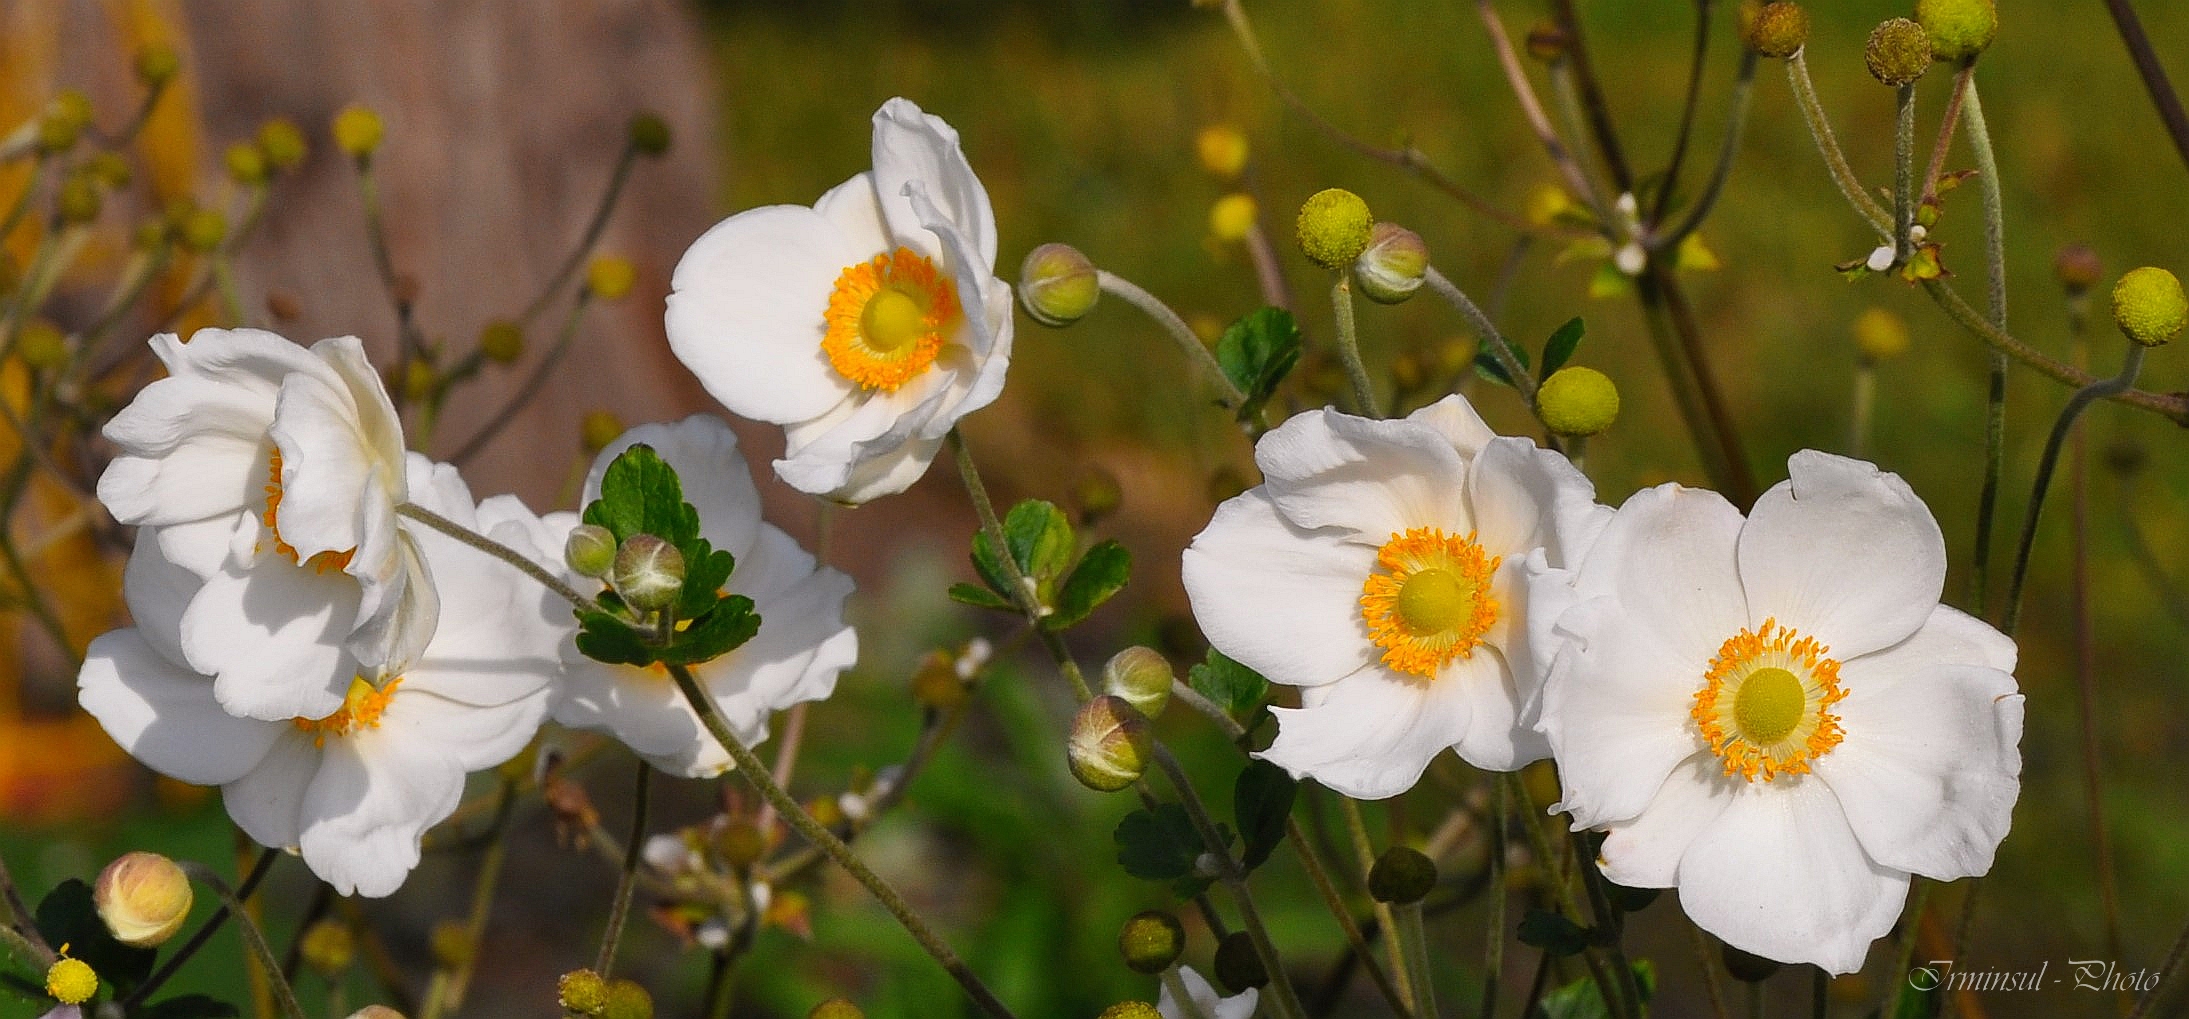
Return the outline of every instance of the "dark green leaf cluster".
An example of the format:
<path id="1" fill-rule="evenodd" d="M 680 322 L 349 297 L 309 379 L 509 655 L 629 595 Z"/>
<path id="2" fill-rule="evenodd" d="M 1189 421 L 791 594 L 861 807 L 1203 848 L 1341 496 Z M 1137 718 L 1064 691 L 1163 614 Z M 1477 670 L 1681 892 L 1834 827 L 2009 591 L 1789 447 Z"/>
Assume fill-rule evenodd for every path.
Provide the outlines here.
<path id="1" fill-rule="evenodd" d="M 698 511 L 683 499 L 677 472 L 650 447 L 639 443 L 624 451 L 610 464 L 602 479 L 601 496 L 584 509 L 583 521 L 609 529 L 619 545 L 637 534 L 651 534 L 675 546 L 685 561 L 684 583 L 667 621 L 642 619 L 611 591 L 601 592 L 598 610 L 578 610 L 581 629 L 576 639 L 580 651 L 599 662 L 643 666 L 658 663 L 692 665 L 718 657 L 752 639 L 761 621 L 748 597 L 722 593 L 736 565 L 732 553 L 714 549 L 701 533 Z"/>
<path id="2" fill-rule="evenodd" d="M 1268 692 L 1269 681 L 1258 673 L 1211 648 L 1207 652 L 1204 663 L 1191 667 L 1188 678 L 1189 686 L 1236 717 L 1251 712 L 1262 704 Z"/>
<path id="3" fill-rule="evenodd" d="M 1237 420 L 1244 422 L 1254 420 L 1299 359 L 1302 347 L 1301 333 L 1291 313 L 1277 307 L 1265 307 L 1243 317 L 1228 327 L 1216 345 L 1215 356 L 1225 375 L 1246 397 L 1236 411 Z"/>
<path id="4" fill-rule="evenodd" d="M 1586 332 L 1583 318 L 1575 317 L 1562 324 L 1547 340 L 1542 350 L 1540 371 L 1536 373 L 1538 379 L 1545 379 L 1567 364 L 1577 350 Z M 1514 381 L 1488 347 L 1491 340 L 1485 339 L 1475 358 L 1476 372 L 1484 379 L 1509 386 L 1514 385 Z M 1530 367 L 1530 357 L 1525 347 L 1515 344 L 1511 351 L 1523 370 Z"/>
<path id="5" fill-rule="evenodd" d="M 1131 554 L 1113 539 L 1103 541 L 1078 554 L 1077 537 L 1067 516 L 1057 506 L 1042 500 L 1026 500 L 1013 507 L 1001 523 L 1011 563 L 1016 565 L 1018 574 L 1033 582 L 1032 598 L 1043 629 L 1059 631 L 1078 623 L 1122 588 L 1130 576 Z M 1018 598 L 1027 592 L 1014 591 L 1010 569 L 984 530 L 973 536 L 971 560 L 985 587 L 962 582 L 948 589 L 951 599 L 970 605 L 1016 613 L 1022 611 Z"/>
<path id="6" fill-rule="evenodd" d="M 1205 890 L 1214 878 L 1197 870 L 1196 863 L 1208 849 L 1184 808 L 1177 803 L 1162 803 L 1151 809 L 1136 810 L 1121 820 L 1113 835 L 1118 851 L 1117 860 L 1129 875 L 1149 880 L 1172 882 L 1173 891 L 1181 898 L 1190 898 Z M 1228 827 L 1218 824 L 1217 830 L 1227 850 L 1234 837 Z"/>

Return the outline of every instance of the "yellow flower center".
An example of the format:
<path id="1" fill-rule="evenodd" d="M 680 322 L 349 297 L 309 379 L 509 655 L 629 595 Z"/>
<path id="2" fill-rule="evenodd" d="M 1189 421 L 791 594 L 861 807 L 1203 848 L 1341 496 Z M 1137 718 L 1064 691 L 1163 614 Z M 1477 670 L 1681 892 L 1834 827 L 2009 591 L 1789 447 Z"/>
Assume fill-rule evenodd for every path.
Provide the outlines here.
<path id="1" fill-rule="evenodd" d="M 1472 532 L 1461 538 L 1433 528 L 1417 528 L 1394 534 L 1379 550 L 1374 571 L 1366 578 L 1359 604 L 1373 643 L 1383 650 L 1382 663 L 1397 671 L 1432 679 L 1448 663 L 1468 657 L 1497 618 L 1499 607 L 1489 581 L 1502 559 L 1485 555 Z"/>
<path id="2" fill-rule="evenodd" d="M 323 746 L 328 735 L 347 736 L 359 730 L 377 728 L 383 714 L 401 682 L 401 676 L 390 680 L 384 686 L 376 687 L 362 676 L 354 677 L 346 693 L 343 705 L 331 714 L 319 719 L 295 718 L 292 723 L 298 730 L 313 733 L 315 746 Z"/>
<path id="3" fill-rule="evenodd" d="M 1829 647 L 1769 619 L 1757 630 L 1745 630 L 1726 640 L 1713 658 L 1691 713 L 1704 740 L 1721 760 L 1727 775 L 1769 782 L 1781 775 L 1806 774 L 1813 761 L 1831 751 L 1844 737 L 1837 717 L 1828 708 L 1846 696 L 1838 681 L 1839 662 L 1828 657 Z"/>
<path id="4" fill-rule="evenodd" d="M 307 561 L 300 561 L 298 551 L 282 539 L 278 527 L 278 509 L 283 496 L 281 477 L 283 461 L 277 446 L 270 453 L 268 483 L 264 486 L 265 498 L 264 520 L 275 541 L 276 550 L 293 563 L 309 567 L 322 574 L 346 569 L 355 554 L 355 548 L 345 551 L 323 551 L 314 555 Z"/>
<path id="5" fill-rule="evenodd" d="M 824 316 L 826 330 L 821 346 L 832 367 L 843 377 L 869 390 L 894 391 L 926 370 L 936 359 L 946 338 L 962 316 L 953 283 L 930 259 L 901 247 L 892 252 L 845 268 L 834 284 Z"/>

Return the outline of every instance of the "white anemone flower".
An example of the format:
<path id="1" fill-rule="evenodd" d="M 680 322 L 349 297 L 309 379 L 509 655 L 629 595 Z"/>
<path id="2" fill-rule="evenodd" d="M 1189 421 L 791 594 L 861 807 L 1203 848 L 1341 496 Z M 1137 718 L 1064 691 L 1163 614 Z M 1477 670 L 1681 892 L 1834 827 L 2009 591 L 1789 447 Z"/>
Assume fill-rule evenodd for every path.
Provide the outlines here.
<path id="1" fill-rule="evenodd" d="M 954 128 L 899 97 L 884 104 L 873 118 L 872 168 L 829 191 L 812 207 L 781 205 L 750 209 L 715 225 L 689 248 L 674 272 L 665 321 L 671 348 L 715 398 L 737 415 L 786 426 L 786 456 L 773 464 L 780 478 L 798 490 L 852 505 L 904 490 L 924 473 L 957 420 L 995 400 L 1003 385 L 1012 341 L 1012 290 L 993 275 L 997 238 L 989 197 L 962 154 Z"/>
<path id="2" fill-rule="evenodd" d="M 1764 494 L 1746 520 L 1718 494 L 1667 485 L 1637 493 L 1614 516 L 1574 578 L 1578 600 L 1555 624 L 1565 637 L 1544 690 L 1540 722 L 1552 742 L 1573 827 L 1607 830 L 1600 860 L 1607 878 L 1632 887 L 1677 887 L 1682 906 L 1698 925 L 1748 953 L 1850 974 L 1900 914 L 1911 873 L 1946 881 L 1988 871 L 2018 795 L 2023 702 L 2013 678 L 2016 645 L 1987 624 L 1938 602 L 1946 570 L 1944 539 L 1931 513 L 1902 480 L 1865 462 L 1806 450 L 1789 459 L 1789 479 Z"/>
<path id="3" fill-rule="evenodd" d="M 762 623 L 753 639 L 720 657 L 690 667 L 731 731 L 749 747 L 765 740 L 772 712 L 831 695 L 838 675 L 857 661 L 857 634 L 843 619 L 843 604 L 854 588 L 849 577 L 820 563 L 785 532 L 762 520 L 759 498 L 733 432 L 718 418 L 697 414 L 673 425 L 648 424 L 629 431 L 600 452 L 585 485 L 585 502 L 597 499 L 607 466 L 628 447 L 644 442 L 678 472 L 685 500 L 698 511 L 702 535 L 715 549 L 732 553 L 736 566 L 723 591 L 750 598 Z M 585 658 L 566 640 L 567 677 L 553 717 L 567 726 L 607 731 L 662 771 L 694 778 L 718 774 L 733 766 L 727 752 L 710 735 L 664 668 L 606 664 Z M 558 542 L 577 524 L 575 515 L 554 513 L 545 523 Z"/>
<path id="4" fill-rule="evenodd" d="M 1510 771 L 1549 754 L 1526 713 L 1540 679 L 1527 634 L 1530 555 L 1555 569 L 1575 562 L 1611 511 L 1594 503 L 1592 485 L 1569 461 L 1522 438 L 1496 436 L 1463 398 L 1454 395 L 1400 420 L 1372 420 L 1328 410 L 1304 412 L 1264 436 L 1255 450 L 1265 483 L 1225 502 L 1184 554 L 1182 573 L 1194 614 L 1214 648 L 1277 682 L 1303 688 L 1300 709 L 1276 708 L 1279 736 L 1260 756 L 1353 798 L 1391 797 L 1411 787 L 1434 757 L 1448 747 L 1475 767 Z"/>
<path id="5" fill-rule="evenodd" d="M 1250 1019 L 1255 1013 L 1259 998 L 1259 989 L 1249 988 L 1229 997 L 1221 996 L 1211 984 L 1191 967 L 1181 966 L 1177 974 L 1191 999 L 1195 1013 L 1202 1019 Z M 1161 989 L 1156 1010 L 1165 1019 L 1193 1019 L 1177 1000 L 1166 982 Z"/>
<path id="6" fill-rule="evenodd" d="M 154 532 L 141 530 L 124 586 L 137 627 L 109 632 L 92 642 L 79 676 L 80 702 L 124 749 L 152 769 L 186 783 L 221 786 L 226 809 L 241 829 L 264 846 L 296 849 L 313 872 L 344 895 L 384 896 L 396 890 L 419 861 L 421 835 L 458 806 L 467 773 L 500 765 L 525 748 L 545 716 L 560 658 L 567 606 L 521 572 L 445 536 L 425 531 L 417 540 L 442 577 L 443 609 L 431 643 L 401 675 L 356 674 L 336 707 L 320 715 L 273 720 L 240 717 L 225 710 L 215 695 L 215 681 L 190 667 L 182 653 L 184 608 L 204 579 L 165 556 Z M 415 500 L 431 510 L 500 541 L 544 564 L 553 560 L 528 541 L 538 524 L 515 498 L 497 497 L 475 507 L 454 468 L 413 457 L 408 467 Z"/>
<path id="7" fill-rule="evenodd" d="M 408 530 L 398 526 L 395 510 L 407 490 L 401 422 L 356 337 L 326 339 L 307 349 L 266 331 L 204 329 L 185 344 L 173 334 L 154 336 L 150 345 L 171 374 L 146 386 L 104 429 L 121 450 L 99 481 L 98 496 L 120 522 L 154 529 L 165 556 L 206 580 L 202 605 L 182 626 L 188 665 L 220 680 L 220 700 L 230 711 L 264 719 L 323 715 L 339 706 L 357 665 L 400 672 L 430 640 L 438 610 L 434 587 Z"/>

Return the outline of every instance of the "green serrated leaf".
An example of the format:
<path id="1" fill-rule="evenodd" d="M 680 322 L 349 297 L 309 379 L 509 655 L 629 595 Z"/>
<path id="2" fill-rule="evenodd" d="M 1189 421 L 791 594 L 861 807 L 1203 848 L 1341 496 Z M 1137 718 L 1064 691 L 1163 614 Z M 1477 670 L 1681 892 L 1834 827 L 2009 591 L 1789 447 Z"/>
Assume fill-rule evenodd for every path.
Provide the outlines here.
<path id="1" fill-rule="evenodd" d="M 1087 551 L 1058 589 L 1053 614 L 1041 620 L 1044 628 L 1060 630 L 1076 624 L 1125 586 L 1128 581 L 1131 565 L 1131 554 L 1115 540 L 1105 540 Z"/>
<path id="2" fill-rule="evenodd" d="M 716 550 L 703 538 L 695 537 L 678 548 L 686 564 L 685 582 L 680 592 L 677 607 L 677 618 L 694 618 L 705 612 L 713 605 L 735 569 L 735 559 L 729 552 Z"/>
<path id="3" fill-rule="evenodd" d="M 642 666 L 650 664 L 655 660 L 654 651 L 640 634 L 623 620 L 605 612 L 581 611 L 578 615 L 581 629 L 575 638 L 577 648 L 590 659 L 606 663 Z"/>
<path id="4" fill-rule="evenodd" d="M 1474 366 L 1477 376 L 1489 382 L 1510 387 L 1514 385 L 1512 378 L 1502 365 L 1488 349 L 1487 340 L 1474 359 Z"/>
<path id="5" fill-rule="evenodd" d="M 1166 881 L 1187 877 L 1193 873 L 1194 864 L 1205 848 L 1184 808 L 1176 803 L 1161 803 L 1154 808 L 1137 810 L 1121 819 L 1112 836 L 1118 849 L 1117 860 L 1129 875 L 1149 880 Z"/>
<path id="6" fill-rule="evenodd" d="M 1034 579 L 1044 590 L 1069 567 L 1076 540 L 1069 518 L 1055 505 L 1043 500 L 1025 500 L 1012 507 L 1003 522 L 1006 539 L 1015 560 L 1026 575 Z"/>
<path id="7" fill-rule="evenodd" d="M 1264 307 L 1243 317 L 1228 327 L 1216 345 L 1215 355 L 1225 375 L 1247 397 L 1238 411 L 1239 420 L 1246 420 L 1256 415 L 1297 362 L 1301 352 L 1301 335 L 1296 321 L 1290 313 L 1280 308 Z"/>
<path id="8" fill-rule="evenodd" d="M 652 534 L 680 547 L 699 535 L 698 512 L 684 501 L 676 472 L 649 445 L 635 444 L 616 457 L 603 474 L 600 498 L 585 508 L 584 521 L 608 528 L 620 543 L 637 533 Z"/>
<path id="9" fill-rule="evenodd" d="M 1519 924 L 1517 933 L 1520 941 L 1554 956 L 1567 956 L 1580 953 L 1589 946 L 1589 934 L 1564 915 L 1540 909 L 1530 909 Z"/>
<path id="10" fill-rule="evenodd" d="M 1263 864 L 1286 836 L 1287 826 L 1297 791 L 1297 782 L 1279 766 L 1258 758 L 1247 765 L 1235 782 L 1233 806 L 1235 821 L 1243 839 L 1242 864 L 1249 872 Z"/>
<path id="11" fill-rule="evenodd" d="M 1015 613 L 1018 609 L 1011 603 L 987 588 L 977 585 L 962 582 L 950 585 L 947 594 L 953 601 L 980 608 L 992 609 Z"/>
<path id="12" fill-rule="evenodd" d="M 654 651 L 654 658 L 665 663 L 689 665 L 701 663 L 721 656 L 749 641 L 758 631 L 762 618 L 753 612 L 753 601 L 742 595 L 723 596 L 711 607 L 678 632 L 669 644 Z"/>
<path id="13" fill-rule="evenodd" d="M 117 941 L 97 914 L 92 888 L 81 880 L 71 878 L 57 886 L 40 901 L 35 909 L 35 925 L 47 944 L 57 947 L 67 943 L 70 956 L 81 960 L 91 966 L 108 985 L 125 992 L 137 986 L 150 974 L 157 953 L 153 950 L 126 946 Z"/>
<path id="14" fill-rule="evenodd" d="M 1538 1015 L 1545 1019 L 1607 1019 L 1612 1013 L 1603 1000 L 1601 992 L 1593 977 L 1585 977 L 1546 993 L 1538 1004 Z M 1647 960 L 1638 960 L 1631 964 L 1641 1004 L 1646 1005 L 1653 996 L 1655 988 L 1654 966 Z"/>
<path id="15" fill-rule="evenodd" d="M 202 994 L 190 994 L 177 997 L 169 998 L 133 1013 L 136 1019 L 232 1019 L 241 1014 L 236 1006 Z"/>
<path id="16" fill-rule="evenodd" d="M 1202 664 L 1194 665 L 1189 672 L 1189 683 L 1192 688 L 1234 715 L 1244 714 L 1259 706 L 1267 693 L 1268 681 L 1258 673 L 1211 648 Z"/>
<path id="17" fill-rule="evenodd" d="M 1568 362 L 1582 341 L 1585 331 L 1583 319 L 1577 316 L 1571 319 L 1558 328 L 1546 342 L 1543 353 L 1541 376 L 1547 378 Z"/>

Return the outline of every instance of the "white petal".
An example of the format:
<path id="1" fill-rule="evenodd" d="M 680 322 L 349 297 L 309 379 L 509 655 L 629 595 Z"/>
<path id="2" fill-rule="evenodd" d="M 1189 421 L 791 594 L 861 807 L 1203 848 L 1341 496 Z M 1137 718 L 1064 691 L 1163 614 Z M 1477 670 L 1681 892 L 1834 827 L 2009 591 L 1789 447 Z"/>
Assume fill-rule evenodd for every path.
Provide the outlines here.
<path id="1" fill-rule="evenodd" d="M 810 475 L 812 458 L 796 460 L 775 460 L 772 464 L 778 474 L 794 487 L 844 505 L 856 506 L 884 496 L 901 493 L 923 477 L 940 451 L 942 440 L 911 439 L 889 450 L 872 454 L 854 463 L 841 482 L 829 487 L 835 475 L 833 468 L 821 468 L 824 474 Z"/>
<path id="2" fill-rule="evenodd" d="M 334 371 L 347 391 L 356 416 L 358 431 L 364 445 L 377 465 L 384 469 L 400 472 L 407 457 L 401 419 L 379 375 L 366 356 L 362 341 L 352 335 L 321 340 L 312 345 L 311 352 Z M 393 493 L 402 493 L 399 476 L 390 488 Z"/>
<path id="3" fill-rule="evenodd" d="M 1215 988 L 1190 966 L 1181 966 L 1178 972 L 1181 983 L 1196 1007 L 1196 1012 L 1204 1019 L 1250 1019 L 1258 1003 L 1259 989 L 1250 988 L 1230 997 L 1221 997 Z M 1167 982 L 1161 985 L 1156 1009 L 1164 1019 L 1187 1019 L 1187 1014 L 1175 997 Z"/>
<path id="4" fill-rule="evenodd" d="M 912 456 L 923 465 L 931 460 L 941 440 L 916 441 L 913 434 L 945 407 L 951 394 L 945 386 L 916 391 L 909 385 L 896 393 L 871 395 L 848 402 L 849 416 L 828 416 L 786 429 L 786 457 L 773 463 L 779 477 L 797 490 L 851 504 L 861 495 L 893 494 L 894 490 L 877 492 L 873 477 L 864 468 L 874 460 L 888 458 L 916 442 Z M 907 405 L 915 395 L 923 398 L 922 403 Z M 899 476 L 892 468 L 883 473 L 892 478 Z"/>
<path id="5" fill-rule="evenodd" d="M 271 434 L 282 455 L 281 498 L 276 526 L 285 542 L 297 549 L 299 558 L 357 549 L 363 542 L 361 508 L 368 499 L 387 499 L 387 495 L 375 489 L 380 482 L 347 390 L 309 373 L 296 373 L 285 380 Z"/>
<path id="6" fill-rule="evenodd" d="M 1551 756 L 1550 744 L 1525 714 L 1537 691 L 1526 688 L 1499 647 L 1478 647 L 1470 662 L 1454 662 L 1439 675 L 1437 696 L 1457 697 L 1467 703 L 1462 713 L 1467 719 L 1464 735 L 1453 748 L 1462 759 L 1481 770 L 1512 771 Z"/>
<path id="7" fill-rule="evenodd" d="M 1699 834 L 1713 824 L 1732 802 L 1738 780 L 1729 778 L 1715 755 L 1700 752 L 1684 761 L 1668 776 L 1646 808 L 1635 818 L 1610 824 L 1599 854 L 1605 878 L 1631 888 L 1669 888 L 1677 883 L 1680 862 Z"/>
<path id="8" fill-rule="evenodd" d="M 182 650 L 180 634 L 183 614 L 204 581 L 196 574 L 170 559 L 163 551 L 157 528 L 141 528 L 137 534 L 132 552 L 125 568 L 123 584 L 125 601 L 141 635 L 159 653 L 171 662 L 185 665 L 188 660 Z"/>
<path id="9" fill-rule="evenodd" d="M 1745 783 L 1721 816 L 1697 836 L 1678 869 L 1682 909 L 1701 927 L 1743 951 L 1787 963 L 1812 963 L 1835 975 L 1858 972 L 1872 942 L 1890 931 L 1905 901 L 1909 875 L 1872 862 L 1854 836 L 1836 798 L 1820 781 Z"/>
<path id="10" fill-rule="evenodd" d="M 267 447 L 261 438 L 208 432 L 193 436 L 158 458 L 121 455 L 110 462 L 98 481 L 97 496 L 118 522 L 142 526 L 166 526 L 232 514 L 261 503 L 267 476 Z"/>
<path id="11" fill-rule="evenodd" d="M 356 586 L 344 575 L 295 566 L 268 549 L 243 570 L 232 566 L 208 579 L 183 616 L 181 641 L 189 666 L 217 678 L 216 692 L 223 706 L 233 713 L 268 720 L 323 717 L 338 709 L 359 666 L 342 648 L 356 606 Z"/>
<path id="12" fill-rule="evenodd" d="M 312 736 L 290 727 L 275 725 L 277 736 L 262 762 L 248 774 L 223 786 L 223 802 L 230 816 L 244 832 L 261 845 L 271 848 L 295 847 L 300 840 L 305 792 L 316 778 L 323 758 Z"/>
<path id="13" fill-rule="evenodd" d="M 1749 598 L 1752 625 L 1770 617 L 1830 645 L 1832 656 L 1842 661 L 1900 642 L 1920 626 L 1938 603 L 1946 572 L 1945 542 L 1933 515 L 1903 480 L 1868 463 L 1806 449 L 1789 458 L 1789 480 L 1771 488 L 1757 502 L 1739 542 L 1740 574 Z"/>
<path id="14" fill-rule="evenodd" d="M 1629 606 L 1605 596 L 1578 603 L 1564 613 L 1557 628 L 1571 637 L 1553 664 L 1542 693 L 1541 724 L 1559 766 L 1564 798 L 1552 810 L 1571 812 L 1575 829 L 1602 826 L 1634 817 L 1647 807 L 1674 768 L 1705 747 L 1688 714 L 1703 680 L 1703 662 L 1673 653 Z"/>
<path id="15" fill-rule="evenodd" d="M 815 418 L 854 392 L 856 388 L 833 370 L 821 348 L 829 296 L 842 270 L 883 252 L 850 247 L 836 226 L 814 209 L 786 205 L 751 209 L 718 223 L 689 248 L 674 271 L 666 316 L 667 337 L 675 354 L 719 402 L 741 416 L 782 424 Z"/>
<path id="16" fill-rule="evenodd" d="M 702 534 L 714 548 L 741 557 L 752 544 L 760 524 L 760 499 L 734 432 L 719 417 L 697 413 L 673 424 L 650 423 L 630 429 L 601 451 L 585 480 L 583 505 L 600 498 L 602 481 L 610 464 L 632 445 L 647 444 L 676 471 L 685 500 L 699 512 Z M 560 546 L 553 550 L 559 558 Z"/>
<path id="17" fill-rule="evenodd" d="M 1735 555 L 1743 528 L 1740 512 L 1716 493 L 1668 484 L 1634 493 L 1609 520 L 1581 565 L 1575 581 L 1580 597 L 1615 596 L 1624 612 L 1682 660 L 1698 664 L 1693 679 L 1699 689 L 1709 659 L 1748 623 L 1748 598 L 1744 595 Z"/>
<path id="18" fill-rule="evenodd" d="M 231 539 L 239 529 L 248 527 L 255 533 L 259 526 L 255 513 L 239 512 L 234 514 L 154 528 L 161 556 L 201 578 L 218 571 L 230 557 Z"/>
<path id="19" fill-rule="evenodd" d="M 136 629 L 120 629 L 103 634 L 91 643 L 78 678 L 80 703 L 125 750 L 152 769 L 179 780 L 200 785 L 218 785 L 235 780 L 259 764 L 284 725 L 229 716 L 214 699 L 212 680 L 162 656 Z"/>
<path id="20" fill-rule="evenodd" d="M 1497 435 L 1483 420 L 1464 396 L 1455 393 L 1408 415 L 1406 420 L 1430 426 L 1465 457 L 1472 458 Z"/>
<path id="21" fill-rule="evenodd" d="M 307 866 L 340 894 L 382 898 L 396 890 L 419 861 L 422 832 L 453 812 L 461 799 L 463 772 L 430 746 L 371 730 L 327 741 L 323 763 L 304 797 L 299 847 Z"/>
<path id="22" fill-rule="evenodd" d="M 477 771 L 498 766 L 522 751 L 535 735 L 546 714 L 549 689 L 544 681 L 531 682 L 529 691 L 508 702 L 480 706 L 476 692 L 462 702 L 430 692 L 439 684 L 424 682 L 428 675 L 416 673 L 404 677 L 381 717 L 381 729 L 400 733 L 404 743 L 419 741 L 442 749 L 463 772 Z M 448 679 L 445 673 L 420 670 L 436 679 Z"/>
<path id="23" fill-rule="evenodd" d="M 871 171 L 857 174 L 823 194 L 812 208 L 836 227 L 848 246 L 856 250 L 881 252 L 893 250 L 896 243 L 882 217 L 882 211 Z"/>
<path id="24" fill-rule="evenodd" d="M 1280 728 L 1271 746 L 1255 755 L 1283 767 L 1296 778 L 1310 778 L 1344 795 L 1358 799 L 1383 799 L 1411 789 L 1434 756 L 1460 742 L 1467 732 L 1469 700 L 1452 688 L 1469 680 L 1475 669 L 1495 666 L 1489 656 L 1478 655 L 1462 668 L 1452 668 L 1433 682 L 1398 676 L 1382 668 L 1363 670 L 1346 679 L 1307 691 L 1301 709 L 1272 708 Z"/>
<path id="25" fill-rule="evenodd" d="M 441 601 L 431 573 L 412 533 L 406 530 L 394 533 L 394 565 L 382 579 L 361 582 L 353 627 L 344 645 L 347 652 L 360 663 L 398 674 L 424 653 L 434 635 L 441 612 Z M 493 568 L 507 568 L 496 562 Z"/>
<path id="26" fill-rule="evenodd" d="M 1492 555 L 1522 555 L 1537 547 L 1547 548 L 1550 565 L 1565 567 L 1577 563 L 1585 524 L 1595 518 L 1594 486 L 1564 456 L 1535 446 L 1530 440 L 1501 436 L 1486 445 L 1468 467 L 1467 494 L 1479 543 Z"/>
<path id="27" fill-rule="evenodd" d="M 1183 553 L 1181 571 L 1194 616 L 1213 647 L 1278 683 L 1309 687 L 1340 680 L 1374 664 L 1378 655 L 1360 611 L 1361 586 L 1374 568 L 1375 551 L 1371 548 L 1342 542 L 1330 534 L 1304 531 L 1284 521 L 1265 489 L 1258 487 L 1219 505 L 1210 523 Z"/>
<path id="28" fill-rule="evenodd" d="M 1815 773 L 1838 797 L 1866 851 L 1882 864 L 1945 881 L 1988 872 L 1997 846 L 2009 830 L 2019 787 L 2023 701 L 2010 674 L 1980 662 L 1979 654 L 1995 658 L 2002 638 L 1986 624 L 1941 605 L 1929 623 L 1901 645 L 1842 663 L 1841 679 L 1848 696 L 1834 707 L 1842 722 L 1843 742 L 1815 762 Z"/>
<path id="29" fill-rule="evenodd" d="M 956 398 L 946 404 L 945 412 L 923 423 L 916 433 L 921 439 L 940 439 L 963 416 L 990 404 L 1002 391 L 1010 358 L 1014 325 L 1012 289 L 990 275 L 993 258 L 992 241 L 987 257 L 981 260 L 971 248 L 973 242 L 943 216 L 933 203 L 928 189 L 915 181 L 907 185 L 909 201 L 920 220 L 940 241 L 944 265 L 956 289 L 965 320 L 951 343 L 969 352 L 974 367 Z"/>
<path id="30" fill-rule="evenodd" d="M 1466 462 L 1441 434 L 1428 426 L 1404 420 L 1370 420 L 1327 409 L 1300 413 L 1262 437 L 1254 452 L 1270 494 L 1287 520 L 1304 528 L 1341 528 L 1348 539 L 1379 547 L 1394 534 L 1413 528 L 1434 527 L 1458 535 L 1475 530 L 1463 496 L 1467 475 Z"/>
<path id="31" fill-rule="evenodd" d="M 995 265 L 997 237 L 989 196 L 964 157 L 957 132 L 940 118 L 925 113 L 912 101 L 893 97 L 873 117 L 873 178 L 883 217 L 898 241 L 931 256 L 939 253 L 921 244 L 928 238 L 920 218 L 903 198 L 905 185 L 916 181 L 926 186 L 942 213 L 970 241 L 984 268 Z"/>
<path id="32" fill-rule="evenodd" d="M 679 762 L 697 759 L 701 745 L 713 743 L 685 702 L 673 680 L 662 671 L 599 663 L 583 658 L 573 649 L 566 652 L 564 681 L 551 713 L 556 722 L 575 728 L 606 732 L 667 772 L 685 773 Z"/>

